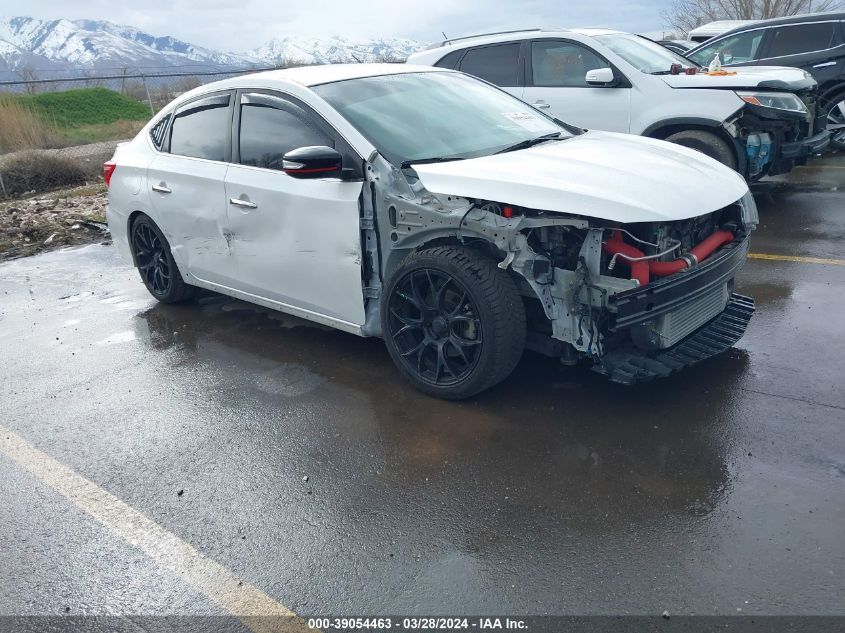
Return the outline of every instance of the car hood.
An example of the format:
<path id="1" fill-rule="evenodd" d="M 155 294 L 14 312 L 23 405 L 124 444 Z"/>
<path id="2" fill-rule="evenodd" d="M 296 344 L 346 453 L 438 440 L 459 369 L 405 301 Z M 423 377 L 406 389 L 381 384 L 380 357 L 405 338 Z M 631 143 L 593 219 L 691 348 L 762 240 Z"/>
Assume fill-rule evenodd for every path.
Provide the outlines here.
<path id="1" fill-rule="evenodd" d="M 553 141 L 524 150 L 451 162 L 413 165 L 424 187 L 432 193 L 488 200 L 535 209 L 599 218 L 623 223 L 680 220 L 712 212 L 739 200 L 748 190 L 746 183 L 735 171 L 696 151 L 662 141 L 632 135 L 592 131 L 561 141 Z"/>
<path id="2" fill-rule="evenodd" d="M 660 75 L 661 79 L 670 86 L 674 88 L 706 88 L 739 89 L 761 88 L 798 91 L 812 87 L 817 83 L 810 74 L 800 69 L 775 66 L 764 66 L 734 67 L 725 67 L 728 72 L 736 74 L 720 75 L 708 75 L 700 72 L 694 75 Z"/>

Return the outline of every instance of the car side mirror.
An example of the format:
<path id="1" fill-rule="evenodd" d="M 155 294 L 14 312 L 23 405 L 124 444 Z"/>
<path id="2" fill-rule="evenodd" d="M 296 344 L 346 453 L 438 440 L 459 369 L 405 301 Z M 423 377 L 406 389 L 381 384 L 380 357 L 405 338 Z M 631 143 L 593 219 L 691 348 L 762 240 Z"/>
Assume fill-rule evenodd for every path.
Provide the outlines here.
<path id="1" fill-rule="evenodd" d="M 295 178 L 306 179 L 321 178 L 342 175 L 342 156 L 336 149 L 326 146 L 306 146 L 289 151 L 283 156 L 282 171 Z"/>
<path id="2" fill-rule="evenodd" d="M 585 82 L 591 86 L 609 86 L 615 82 L 615 78 L 613 70 L 610 68 L 600 68 L 587 71 L 585 78 Z"/>

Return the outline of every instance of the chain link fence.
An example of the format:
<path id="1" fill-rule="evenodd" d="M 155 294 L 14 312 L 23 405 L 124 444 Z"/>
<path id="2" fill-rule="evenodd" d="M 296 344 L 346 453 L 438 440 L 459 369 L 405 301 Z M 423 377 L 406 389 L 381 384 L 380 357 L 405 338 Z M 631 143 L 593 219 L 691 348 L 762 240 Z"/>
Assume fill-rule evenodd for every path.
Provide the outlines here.
<path id="1" fill-rule="evenodd" d="M 103 162 L 112 155 L 117 144 L 132 137 L 152 115 L 179 95 L 203 84 L 248 73 L 279 69 L 283 66 L 213 69 L 206 67 L 151 69 L 126 67 L 118 69 L 102 69 L 96 73 L 75 71 L 20 71 L 21 79 L 0 79 L 0 104 L 2 112 L 0 118 L 0 200 L 63 187 L 95 182 L 101 174 Z M 50 122 L 40 121 L 31 108 L 19 107 L 14 103 L 25 104 L 29 98 L 41 98 L 46 93 L 60 93 L 78 88 L 104 88 L 129 98 L 135 106 L 132 116 L 126 120 L 111 121 L 109 129 L 89 132 L 84 126 L 69 139 L 56 134 Z M 114 140 L 93 142 L 105 134 Z"/>
<path id="2" fill-rule="evenodd" d="M 203 84 L 244 74 L 284 68 L 288 65 L 228 69 L 211 69 L 205 66 L 146 69 L 139 67 L 129 67 L 102 69 L 98 72 L 63 70 L 40 70 L 24 69 L 18 72 L 19 78 L 0 79 L 0 92 L 33 94 L 62 91 L 77 88 L 104 87 L 134 98 L 148 106 L 152 114 L 181 94 Z"/>

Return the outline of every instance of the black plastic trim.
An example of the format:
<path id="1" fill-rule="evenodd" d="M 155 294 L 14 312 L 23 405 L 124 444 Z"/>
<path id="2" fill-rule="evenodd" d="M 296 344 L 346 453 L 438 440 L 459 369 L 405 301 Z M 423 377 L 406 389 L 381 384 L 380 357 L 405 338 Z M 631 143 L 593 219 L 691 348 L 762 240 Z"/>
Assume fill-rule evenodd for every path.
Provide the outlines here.
<path id="1" fill-rule="evenodd" d="M 736 294 L 732 294 L 724 311 L 693 333 L 672 347 L 655 354 L 648 354 L 630 345 L 612 350 L 604 355 L 591 369 L 596 372 L 607 376 L 610 381 L 626 385 L 630 385 L 663 377 L 711 358 L 728 350 L 743 336 L 755 310 L 754 300 L 750 297 Z"/>
<path id="2" fill-rule="evenodd" d="M 781 158 L 803 158 L 811 156 L 824 150 L 830 144 L 831 134 L 831 130 L 824 130 L 812 137 L 806 138 L 799 141 L 783 143 L 781 147 Z"/>
<path id="3" fill-rule="evenodd" d="M 658 130 L 667 127 L 682 125 L 693 125 L 720 128 L 722 124 L 720 122 L 709 119 L 689 117 L 681 117 L 662 120 L 651 125 L 642 132 L 641 136 L 649 136 Z"/>

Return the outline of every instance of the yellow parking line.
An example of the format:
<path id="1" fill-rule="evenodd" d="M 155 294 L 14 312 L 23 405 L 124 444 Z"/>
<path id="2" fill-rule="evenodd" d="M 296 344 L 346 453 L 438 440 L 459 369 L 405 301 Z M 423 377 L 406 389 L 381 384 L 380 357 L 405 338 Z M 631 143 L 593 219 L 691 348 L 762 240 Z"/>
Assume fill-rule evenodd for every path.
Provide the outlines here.
<path id="1" fill-rule="evenodd" d="M 23 437 L 0 425 L 0 452 L 6 455 L 36 478 L 54 489 L 128 543 L 140 549 L 162 567 L 173 571 L 182 579 L 218 604 L 223 609 L 256 633 L 267 633 L 278 631 L 308 631 L 306 623 L 289 609 L 264 593 L 256 587 L 240 579 L 230 570 L 209 558 L 132 507 L 27 442 Z"/>
<path id="2" fill-rule="evenodd" d="M 754 259 L 767 260 L 784 261 L 816 264 L 839 265 L 845 265 L 845 260 L 839 259 L 824 258 L 782 255 L 755 253 L 749 253 L 747 258 Z"/>

